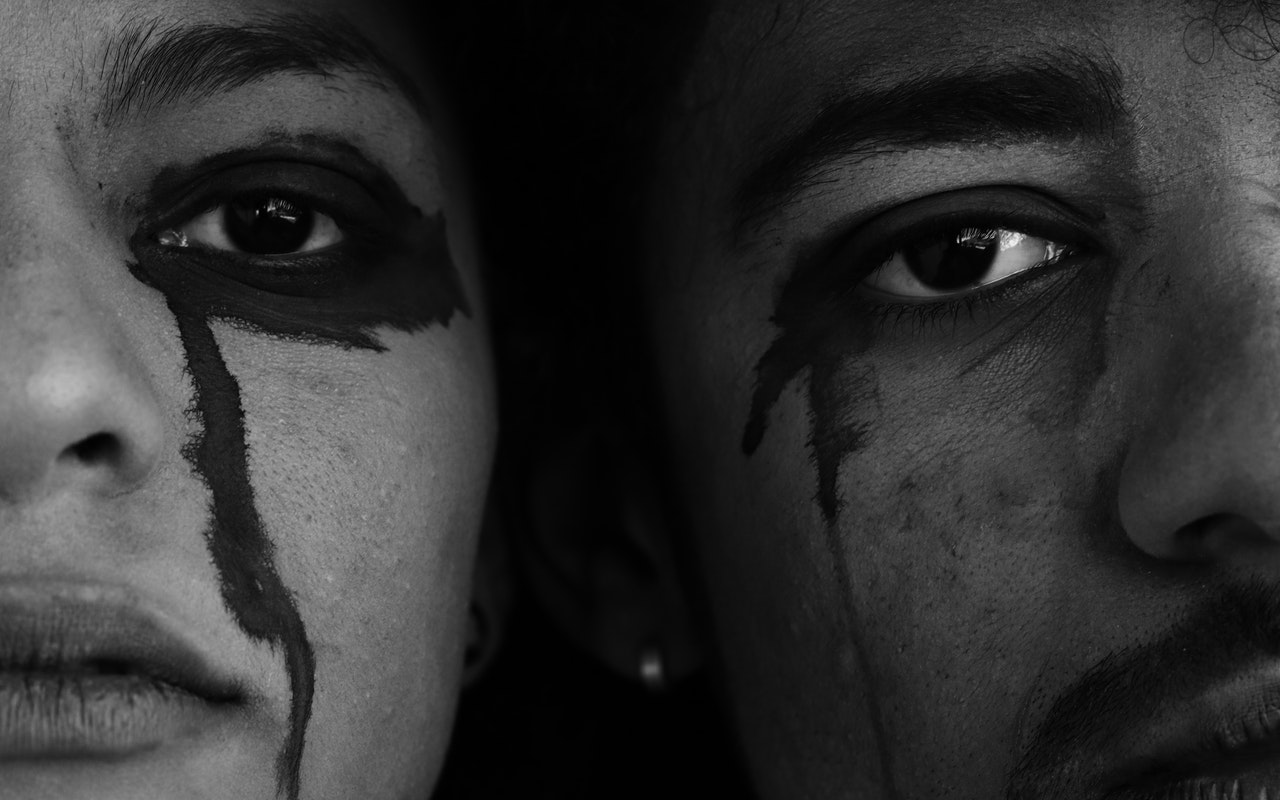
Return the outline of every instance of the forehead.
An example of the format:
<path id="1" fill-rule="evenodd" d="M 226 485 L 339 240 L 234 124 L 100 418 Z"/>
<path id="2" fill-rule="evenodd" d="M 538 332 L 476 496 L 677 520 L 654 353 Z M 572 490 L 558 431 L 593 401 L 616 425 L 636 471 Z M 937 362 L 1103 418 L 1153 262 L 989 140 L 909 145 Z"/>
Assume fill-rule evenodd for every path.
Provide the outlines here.
<path id="1" fill-rule="evenodd" d="M 993 73 L 1067 71 L 1078 84 L 1104 72 L 1125 122 L 1132 123 L 1136 151 L 1125 156 L 1152 166 L 1151 175 L 1181 160 L 1212 154 L 1219 161 L 1257 155 L 1226 152 L 1233 144 L 1220 141 L 1230 128 L 1260 130 L 1258 119 L 1280 118 L 1273 108 L 1280 75 L 1268 61 L 1280 48 L 1267 34 L 1268 4 L 1259 2 L 1186 2 L 1182 0 L 1085 0 L 1068 4 L 1015 0 L 867 2 L 857 0 L 840 2 L 750 0 L 742 3 L 718 2 L 710 13 L 685 84 L 668 113 L 664 156 L 675 156 L 675 171 L 667 170 L 665 179 L 699 187 L 694 193 L 702 207 L 728 208 L 751 189 L 752 174 L 801 138 L 821 154 L 823 143 L 813 141 L 814 122 L 840 102 L 856 111 L 855 100 L 907 98 L 896 106 L 909 112 L 913 89 L 930 84 L 935 92 L 919 94 L 922 101 L 936 98 L 942 80 L 955 75 L 988 77 Z M 1035 104 L 1075 101 L 1070 91 L 1050 98 L 1034 94 Z M 1063 107 L 1064 118 L 1077 110 Z"/>
<path id="2" fill-rule="evenodd" d="M 369 160 L 398 176 L 419 208 L 434 208 L 440 203 L 441 147 L 452 153 L 433 86 L 423 33 L 400 0 L 307 0 L 200 0 L 97 0 L 93 3 L 16 0 L 0 4 L 0 169 L 14 171 L 40 153 L 56 155 L 39 163 L 53 169 L 64 151 L 78 169 L 98 172 L 122 193 L 144 186 L 161 166 L 198 161 L 212 153 L 260 144 L 265 137 L 291 133 L 342 139 L 363 150 Z"/>
<path id="3" fill-rule="evenodd" d="M 966 3 L 925 0 L 880 1 L 864 0 L 749 0 L 741 3 L 715 3 L 707 24 L 697 73 L 706 81 L 735 76 L 780 86 L 804 83 L 817 92 L 832 91 L 852 80 L 872 81 L 936 64 L 975 64 L 990 60 L 1065 47 L 1087 50 L 1124 46 L 1128 34 L 1139 34 L 1144 38 L 1179 42 L 1188 26 L 1204 18 L 1234 24 L 1261 13 L 1257 2 L 1197 3 L 1168 0 L 1082 0 L 1068 4 L 1022 0 L 978 0 Z"/>
<path id="4" fill-rule="evenodd" d="M 186 80 L 196 80 L 208 67 L 205 50 L 186 46 L 201 43 L 198 36 L 178 37 L 173 34 L 238 28 L 275 36 L 276 41 L 287 45 L 295 38 L 301 50 L 312 49 L 312 64 L 298 63 L 298 72 L 348 69 L 364 73 L 370 80 L 401 79 L 401 85 L 386 87 L 415 93 L 414 83 L 426 83 L 421 31 L 409 22 L 408 4 L 390 0 L 357 3 L 350 0 L 253 0 L 208 0 L 97 0 L 93 3 L 18 0 L 0 6 L 0 75 L 1 99 L 22 103 L 27 92 L 41 93 L 49 105 L 68 105 L 96 99 L 132 60 L 162 44 L 178 52 L 164 66 L 183 66 L 182 57 L 188 57 Z M 225 60 L 249 67 L 255 59 L 264 62 L 281 55 L 278 48 L 255 53 L 247 46 L 238 50 L 233 46 L 225 50 Z M 325 59 L 326 46 L 335 51 L 332 59 Z"/>

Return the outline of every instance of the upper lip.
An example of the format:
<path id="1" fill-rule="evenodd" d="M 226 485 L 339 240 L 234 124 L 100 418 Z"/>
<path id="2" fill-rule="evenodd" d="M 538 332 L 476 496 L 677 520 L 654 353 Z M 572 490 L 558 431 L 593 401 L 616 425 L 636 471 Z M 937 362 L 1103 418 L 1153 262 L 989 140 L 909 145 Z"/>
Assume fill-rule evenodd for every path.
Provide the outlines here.
<path id="1" fill-rule="evenodd" d="M 240 696 L 236 683 L 220 672 L 198 646 L 177 631 L 178 626 L 127 587 L 85 583 L 8 581 L 0 583 L 0 673 L 94 673 L 139 676 L 172 686 L 211 702 L 231 702 Z"/>

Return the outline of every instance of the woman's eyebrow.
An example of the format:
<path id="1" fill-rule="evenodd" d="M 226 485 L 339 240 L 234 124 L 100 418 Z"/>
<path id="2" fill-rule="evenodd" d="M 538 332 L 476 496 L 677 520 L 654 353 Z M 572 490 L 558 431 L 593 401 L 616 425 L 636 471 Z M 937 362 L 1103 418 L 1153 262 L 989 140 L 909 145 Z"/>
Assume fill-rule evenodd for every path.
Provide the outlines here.
<path id="1" fill-rule="evenodd" d="M 136 117 L 183 100 L 199 100 L 279 74 L 301 74 L 328 78 L 339 72 L 353 73 L 377 88 L 403 96 L 423 118 L 430 119 L 421 91 L 411 78 L 341 17 L 294 14 L 261 18 L 247 23 L 182 25 L 153 20 L 132 22 L 108 41 L 100 64 L 99 119 L 108 126 L 128 117 Z"/>
<path id="2" fill-rule="evenodd" d="M 1021 144 L 1036 141 L 1069 142 L 1081 136 L 1095 141 L 1128 139 L 1131 116 L 1122 99 L 1120 70 L 1110 59 L 1099 61 L 1072 49 L 1048 54 L 917 76 L 885 86 L 869 86 L 840 96 L 824 105 L 805 129 L 778 145 L 741 183 L 734 197 L 734 240 L 739 240 L 745 227 L 777 211 L 778 206 L 804 188 L 823 165 L 839 159 L 856 158 L 943 146 Z"/>

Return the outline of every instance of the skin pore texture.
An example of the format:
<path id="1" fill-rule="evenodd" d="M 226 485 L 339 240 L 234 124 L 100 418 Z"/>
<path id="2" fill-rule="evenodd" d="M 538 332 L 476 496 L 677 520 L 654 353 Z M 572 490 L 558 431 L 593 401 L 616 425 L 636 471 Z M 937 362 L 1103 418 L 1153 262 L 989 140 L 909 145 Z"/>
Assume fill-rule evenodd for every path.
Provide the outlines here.
<path id="1" fill-rule="evenodd" d="M 107 2 L 99 4 L 10 3 L 0 18 L 17 43 L 4 59 L 8 98 L 0 119 L 0 145 L 12 193 L 2 206 L 8 389 L 0 399 L 5 467 L 0 474 L 6 554 L 0 561 L 0 604 L 51 593 L 127 598 L 127 613 L 146 616 L 194 651 L 221 692 L 216 703 L 178 706 L 170 730 L 120 746 L 89 737 L 58 758 L 21 758 L 4 751 L 17 735 L 0 724 L 0 797 L 396 798 L 429 796 L 445 750 L 461 679 L 467 604 L 494 444 L 492 380 L 465 187 L 450 154 L 448 118 L 433 103 L 419 40 L 396 3 Z M 266 255 L 238 252 L 230 209 L 264 209 L 284 197 L 279 226 L 310 225 L 310 233 Z"/>
<path id="2" fill-rule="evenodd" d="M 1273 7 L 1260 3 L 758 3 L 716 5 L 656 154 L 657 178 L 650 190 L 648 305 L 676 474 L 688 518 L 715 663 L 746 763 L 761 798 L 1109 798 L 1274 797 L 1280 782 L 1277 730 L 1280 458 L 1276 437 L 1277 341 L 1280 83 L 1266 29 Z M 890 298 L 910 253 L 964 229 L 1000 228 L 1064 246 L 1059 257 L 1028 259 L 1005 280 L 954 292 Z"/>

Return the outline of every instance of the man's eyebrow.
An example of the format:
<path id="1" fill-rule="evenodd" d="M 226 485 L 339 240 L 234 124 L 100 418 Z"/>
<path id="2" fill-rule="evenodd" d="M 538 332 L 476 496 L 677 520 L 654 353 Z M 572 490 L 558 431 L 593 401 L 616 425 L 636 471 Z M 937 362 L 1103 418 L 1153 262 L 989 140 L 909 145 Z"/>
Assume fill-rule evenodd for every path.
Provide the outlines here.
<path id="1" fill-rule="evenodd" d="M 133 21 L 108 41 L 99 67 L 102 86 L 99 109 L 103 124 L 112 124 L 127 116 L 139 116 L 182 100 L 199 100 L 279 74 L 302 74 L 328 78 L 339 72 L 352 73 L 379 88 L 400 93 L 420 114 L 427 115 L 427 108 L 418 86 L 408 75 L 342 18 L 299 14 L 264 17 L 247 23 L 179 25 L 155 20 Z"/>
<path id="2" fill-rule="evenodd" d="M 837 159 L 956 145 L 1004 145 L 1040 141 L 1066 142 L 1082 136 L 1101 140 L 1127 131 L 1130 115 L 1122 99 L 1120 70 L 1111 59 L 1097 60 L 1072 49 L 1036 58 L 919 76 L 891 86 L 864 88 L 825 104 L 808 127 L 779 145 L 738 187 L 735 199 L 734 240 L 753 223 L 769 215 L 812 182 L 818 168 Z"/>

